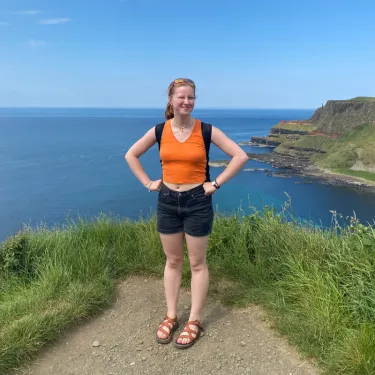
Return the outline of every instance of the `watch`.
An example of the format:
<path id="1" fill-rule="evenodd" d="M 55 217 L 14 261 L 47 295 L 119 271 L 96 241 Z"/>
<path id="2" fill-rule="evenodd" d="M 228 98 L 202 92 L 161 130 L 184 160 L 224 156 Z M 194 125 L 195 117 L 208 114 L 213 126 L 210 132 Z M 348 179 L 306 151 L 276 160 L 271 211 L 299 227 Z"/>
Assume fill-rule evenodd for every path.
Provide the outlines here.
<path id="1" fill-rule="evenodd" d="M 219 187 L 221 186 L 217 183 L 216 178 L 212 183 L 213 186 L 217 189 L 221 188 Z"/>

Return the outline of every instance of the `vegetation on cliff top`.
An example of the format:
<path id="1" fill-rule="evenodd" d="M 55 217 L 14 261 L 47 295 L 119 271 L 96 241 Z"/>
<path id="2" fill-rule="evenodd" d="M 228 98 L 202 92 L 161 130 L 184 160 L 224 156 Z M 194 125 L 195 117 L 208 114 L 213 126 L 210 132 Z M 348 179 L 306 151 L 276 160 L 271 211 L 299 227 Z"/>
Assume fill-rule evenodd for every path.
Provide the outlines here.
<path id="1" fill-rule="evenodd" d="M 335 139 L 326 139 L 322 140 L 322 146 L 328 153 L 321 155 L 316 155 L 315 160 L 322 166 L 335 169 L 341 168 L 348 169 L 352 168 L 354 164 L 360 162 L 365 167 L 371 168 L 374 164 L 375 158 L 375 125 L 364 124 Z"/>
<path id="2" fill-rule="evenodd" d="M 375 98 L 369 97 L 358 97 L 348 100 L 326 102 L 326 106 L 318 109 L 309 120 L 298 122 L 300 121 L 281 122 L 272 128 L 272 141 L 281 142 L 275 150 L 276 153 L 298 157 L 308 158 L 319 166 L 341 173 L 370 180 L 375 180 L 375 104 Z M 280 134 L 284 131 L 295 132 L 295 136 Z M 308 134 L 296 134 L 302 131 Z"/>
<path id="3" fill-rule="evenodd" d="M 375 97 L 357 97 L 350 99 L 350 101 L 361 102 L 375 102 Z"/>
<path id="4" fill-rule="evenodd" d="M 211 277 L 210 291 L 225 303 L 235 306 L 244 306 L 250 303 L 259 303 L 268 309 L 277 327 L 303 352 L 316 358 L 327 374 L 368 375 L 375 373 L 375 283 L 374 276 L 375 232 L 371 226 L 363 226 L 354 216 L 349 227 L 341 227 L 339 217 L 333 212 L 332 229 L 326 230 L 301 224 L 290 217 L 287 204 L 279 214 L 269 208 L 244 217 L 241 212 L 229 217 L 216 216 L 207 256 Z M 96 313 L 112 300 L 115 282 L 131 274 L 149 274 L 162 277 L 165 261 L 156 229 L 156 218 L 140 222 L 121 221 L 103 216 L 91 222 L 71 223 L 60 229 L 49 230 L 44 227 L 37 231 L 25 230 L 0 245 L 0 373 L 4 374 L 28 360 L 46 343 L 54 340 L 62 330 L 82 319 Z M 190 274 L 188 262 L 186 258 L 183 267 L 183 284 L 187 287 Z"/>
<path id="5" fill-rule="evenodd" d="M 296 131 L 306 131 L 310 132 L 316 130 L 317 126 L 310 123 L 300 123 L 286 122 L 284 123 L 280 123 L 274 126 L 273 128 L 276 129 L 284 129 Z"/>

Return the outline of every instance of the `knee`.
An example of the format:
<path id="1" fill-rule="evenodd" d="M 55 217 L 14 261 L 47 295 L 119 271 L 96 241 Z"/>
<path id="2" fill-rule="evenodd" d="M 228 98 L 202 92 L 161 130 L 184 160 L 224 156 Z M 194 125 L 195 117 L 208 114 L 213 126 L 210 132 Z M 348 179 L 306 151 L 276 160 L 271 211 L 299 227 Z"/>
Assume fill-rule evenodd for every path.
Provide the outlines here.
<path id="1" fill-rule="evenodd" d="M 178 269 L 181 268 L 183 261 L 183 257 L 168 257 L 167 260 L 166 265 L 167 263 L 167 267 L 174 269 Z"/>
<path id="2" fill-rule="evenodd" d="M 199 272 L 203 270 L 207 267 L 206 264 L 205 259 L 201 259 L 203 260 L 191 260 L 190 263 L 191 271 L 194 272 Z"/>

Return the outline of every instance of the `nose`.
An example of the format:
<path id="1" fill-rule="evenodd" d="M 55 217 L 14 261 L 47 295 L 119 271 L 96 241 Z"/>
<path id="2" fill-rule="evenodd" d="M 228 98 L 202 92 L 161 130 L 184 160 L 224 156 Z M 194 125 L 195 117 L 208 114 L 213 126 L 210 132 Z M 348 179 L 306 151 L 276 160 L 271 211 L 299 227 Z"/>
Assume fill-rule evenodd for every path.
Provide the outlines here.
<path id="1" fill-rule="evenodd" d="M 184 104 L 189 104 L 189 98 L 185 97 L 184 100 Z"/>

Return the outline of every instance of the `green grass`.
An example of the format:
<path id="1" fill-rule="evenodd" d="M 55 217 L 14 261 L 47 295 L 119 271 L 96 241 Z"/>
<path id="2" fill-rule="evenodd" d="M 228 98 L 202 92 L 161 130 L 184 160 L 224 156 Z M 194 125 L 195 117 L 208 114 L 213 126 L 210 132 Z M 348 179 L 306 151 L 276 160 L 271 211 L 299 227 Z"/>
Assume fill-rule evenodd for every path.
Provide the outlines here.
<path id="1" fill-rule="evenodd" d="M 297 147 L 306 148 L 312 148 L 316 150 L 327 151 L 325 152 L 329 151 L 329 147 L 326 147 L 330 144 L 330 139 L 325 136 L 317 135 L 313 135 L 315 136 L 304 136 L 299 140 L 295 143 Z"/>
<path id="2" fill-rule="evenodd" d="M 375 173 L 373 173 L 362 171 L 358 171 L 347 169 L 341 168 L 339 168 L 335 170 L 337 172 L 348 175 L 361 178 L 367 180 L 371 181 L 375 181 Z"/>
<path id="3" fill-rule="evenodd" d="M 364 124 L 350 131 L 343 136 L 333 140 L 329 140 L 324 146 L 329 152 L 316 158 L 318 164 L 331 169 L 340 169 L 344 171 L 349 169 L 354 164 L 356 160 L 360 160 L 366 166 L 370 166 L 375 164 L 375 126 L 370 124 Z M 372 173 L 364 174 L 362 176 L 368 176 Z"/>
<path id="4" fill-rule="evenodd" d="M 375 97 L 357 97 L 350 99 L 350 101 L 361 102 L 375 102 Z"/>
<path id="5" fill-rule="evenodd" d="M 220 298 L 224 303 L 234 306 L 245 306 L 252 302 L 262 304 L 269 312 L 277 327 L 304 353 L 315 358 L 327 374 L 368 375 L 375 373 L 375 233 L 371 227 L 362 225 L 353 217 L 349 228 L 341 228 L 339 217 L 334 213 L 331 229 L 325 230 L 293 220 L 286 211 L 278 214 L 266 207 L 264 211 L 245 216 L 239 212 L 231 217 L 216 216 L 207 255 L 211 276 L 210 293 Z M 43 345 L 54 340 L 62 330 L 106 307 L 112 297 L 116 281 L 133 274 L 162 276 L 165 261 L 156 229 L 155 218 L 139 222 L 122 221 L 103 216 L 91 222 L 82 221 L 51 230 L 42 227 L 37 231 L 25 230 L 0 245 L 0 374 L 6 373 L 31 359 Z M 188 285 L 190 273 L 187 258 L 183 270 L 183 284 Z"/>
<path id="6" fill-rule="evenodd" d="M 282 123 L 284 124 L 279 124 L 274 126 L 274 128 L 281 129 L 293 130 L 302 131 L 306 131 L 310 132 L 316 130 L 318 126 L 314 125 L 305 123 L 296 124 L 286 123 Z"/>
<path id="7" fill-rule="evenodd" d="M 296 140 L 293 140 L 284 138 L 284 141 L 282 142 L 282 146 L 286 148 L 289 147 L 295 147 L 303 149 L 312 149 L 324 151 L 328 151 L 328 147 L 326 146 L 330 144 L 330 139 L 324 136 L 317 135 L 315 136 L 311 136 L 303 135 L 300 139 Z"/>
<path id="8" fill-rule="evenodd" d="M 354 171 L 350 169 L 357 161 L 362 162 L 364 166 L 375 168 L 375 125 L 371 124 L 363 124 L 348 132 L 344 135 L 335 139 L 329 138 L 321 135 L 311 136 L 302 135 L 298 140 L 289 139 L 284 135 L 279 135 L 277 140 L 282 142 L 274 151 L 296 157 L 303 155 L 303 149 L 313 149 L 326 152 L 323 154 L 317 154 L 313 156 L 312 161 L 325 168 L 355 177 L 360 177 L 370 181 L 375 181 L 375 174 L 370 172 Z"/>

